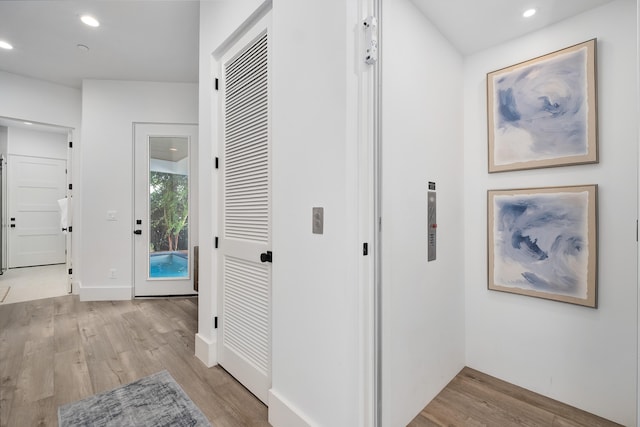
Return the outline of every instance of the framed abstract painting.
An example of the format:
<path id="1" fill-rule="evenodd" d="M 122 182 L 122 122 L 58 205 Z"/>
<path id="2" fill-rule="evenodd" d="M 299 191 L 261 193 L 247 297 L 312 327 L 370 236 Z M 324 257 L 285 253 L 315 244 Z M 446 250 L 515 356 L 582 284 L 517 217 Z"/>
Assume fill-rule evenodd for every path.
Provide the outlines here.
<path id="1" fill-rule="evenodd" d="M 597 305 L 596 293 L 597 271 L 597 185 L 555 187 L 488 191 L 488 289 L 525 295 L 593 307 Z"/>
<path id="2" fill-rule="evenodd" d="M 489 173 L 497 172 L 598 162 L 597 131 L 596 66 L 596 38 L 576 45 L 487 74 L 487 90 Z"/>

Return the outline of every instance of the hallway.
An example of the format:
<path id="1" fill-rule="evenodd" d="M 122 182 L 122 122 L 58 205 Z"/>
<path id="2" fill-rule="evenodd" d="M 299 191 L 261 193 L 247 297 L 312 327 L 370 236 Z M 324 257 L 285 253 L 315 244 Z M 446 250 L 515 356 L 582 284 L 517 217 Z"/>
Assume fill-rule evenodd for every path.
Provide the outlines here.
<path id="1" fill-rule="evenodd" d="M 0 390 L 0 426 L 30 426 L 35 425 L 56 426 L 58 406 L 128 383 L 164 369 L 168 371 L 215 426 L 267 426 L 267 408 L 220 367 L 208 368 L 194 356 L 194 336 L 197 325 L 197 299 L 160 299 L 108 302 L 80 302 L 77 296 L 66 296 L 0 306 L 0 376 L 2 383 Z"/>
<path id="2" fill-rule="evenodd" d="M 68 294 L 67 289 L 67 277 L 65 264 L 52 265 L 20 268 L 8 269 L 0 277 L 0 305 L 3 305 L 40 299 L 64 296 Z"/>

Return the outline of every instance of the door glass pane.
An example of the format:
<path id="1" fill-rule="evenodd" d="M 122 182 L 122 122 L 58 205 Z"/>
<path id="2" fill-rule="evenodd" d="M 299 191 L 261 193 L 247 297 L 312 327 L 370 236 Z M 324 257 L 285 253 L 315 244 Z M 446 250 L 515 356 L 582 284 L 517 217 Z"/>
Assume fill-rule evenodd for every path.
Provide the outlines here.
<path id="1" fill-rule="evenodd" d="M 189 228 L 188 224 L 189 214 L 189 141 L 187 137 L 149 137 L 149 260 L 149 279 L 162 279 L 189 278 Z"/>

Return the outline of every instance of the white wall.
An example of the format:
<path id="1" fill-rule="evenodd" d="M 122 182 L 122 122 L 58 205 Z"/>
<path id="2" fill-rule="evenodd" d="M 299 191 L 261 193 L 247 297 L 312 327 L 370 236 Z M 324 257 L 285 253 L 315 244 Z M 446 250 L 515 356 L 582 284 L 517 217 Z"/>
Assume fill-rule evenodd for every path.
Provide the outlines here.
<path id="1" fill-rule="evenodd" d="M 79 89 L 63 86 L 40 80 L 0 71 L 0 116 L 65 127 L 73 130 L 74 153 L 71 167 L 68 167 L 72 178 L 79 177 L 81 168 L 80 159 L 81 144 L 80 137 L 82 95 Z M 74 202 L 73 213 L 74 223 L 80 223 L 82 215 L 81 208 L 82 193 L 80 180 L 76 180 L 73 184 L 73 196 Z M 80 251 L 76 250 L 79 246 L 80 240 L 79 233 L 72 233 L 72 259 L 74 275 L 80 272 Z M 77 284 L 74 278 L 74 293 Z"/>
<path id="2" fill-rule="evenodd" d="M 169 83 L 85 80 L 83 84 L 82 113 L 82 211 L 83 215 L 79 230 L 81 237 L 80 248 L 82 268 L 80 278 L 80 298 L 86 300 L 109 299 L 130 299 L 132 294 L 133 262 L 132 242 L 133 218 L 133 122 L 181 123 L 198 123 L 197 95 L 198 85 L 187 83 Z M 106 221 L 107 210 L 117 211 L 117 221 Z M 114 279 L 109 278 L 109 270 L 115 268 L 118 276 Z"/>
<path id="3" fill-rule="evenodd" d="M 629 111 L 636 111 L 635 99 L 624 96 L 623 82 L 635 75 L 635 45 L 628 0 L 622 0 L 551 28 L 463 60 L 408 1 L 385 3 L 384 30 L 384 244 L 385 425 L 401 425 L 409 421 L 465 364 L 629 425 L 634 422 L 636 341 L 635 242 L 635 176 L 636 128 Z M 361 242 L 357 240 L 356 140 L 348 123 L 353 117 L 353 61 L 358 61 L 351 38 L 358 18 L 355 7 L 338 0 L 315 6 L 290 0 L 275 0 L 273 7 L 273 102 L 273 203 L 274 225 L 272 385 L 269 418 L 274 425 L 358 425 L 360 419 L 358 374 L 359 304 L 357 269 Z M 490 175 L 486 174 L 485 72 L 596 36 L 600 38 L 600 88 L 601 164 Z M 491 188 L 582 183 L 586 181 L 600 183 L 600 308 L 596 310 L 486 291 L 486 189 Z M 213 219 L 200 225 L 203 242 L 215 235 L 215 179 L 211 165 L 218 147 L 208 143 L 217 132 L 211 53 L 261 2 L 248 2 L 232 5 L 228 2 L 201 2 L 200 129 L 202 182 L 214 182 L 210 190 L 203 185 L 201 215 Z M 198 356 L 209 365 L 216 363 L 215 335 L 210 322 L 216 311 L 213 250 L 203 243 L 200 255 L 213 266 L 201 272 Z M 426 264 L 426 181 L 436 181 L 438 188 L 438 261 Z M 325 206 L 325 235 L 311 235 L 310 219 L 312 206 Z M 346 31 L 317 32 L 309 21 Z M 600 27 L 604 22 L 616 22 L 616 26 Z M 614 218 L 614 206 L 623 210 Z"/>
<path id="4" fill-rule="evenodd" d="M 637 246 L 636 242 L 638 125 L 636 19 L 635 1 L 619 0 L 538 32 L 466 58 L 464 78 L 464 157 L 465 185 L 464 244 L 466 293 L 466 358 L 469 366 L 625 425 L 636 425 L 637 331 Z M 600 164 L 492 174 L 487 174 L 486 73 L 516 63 L 590 39 L 598 37 L 598 99 Z M 578 184 L 599 184 L 599 243 L 598 308 L 595 309 L 487 290 L 487 240 L 486 193 L 488 189 L 540 187 Z"/>
<path id="5" fill-rule="evenodd" d="M 385 426 L 407 425 L 464 365 L 464 286 L 462 264 L 463 179 L 463 91 L 462 86 L 463 58 L 409 0 L 390 0 L 383 3 L 382 38 L 382 102 L 382 201 L 383 355 L 383 418 Z M 437 205 L 437 260 L 427 263 L 427 193 L 429 181 L 436 181 Z"/>
<path id="6" fill-rule="evenodd" d="M 362 394 L 359 387 L 361 306 L 357 271 L 362 259 L 362 242 L 358 241 L 357 134 L 352 127 L 357 121 L 357 74 L 362 58 L 353 38 L 362 27 L 356 1 L 336 0 L 321 2 L 300 2 L 296 0 L 278 0 L 273 7 L 273 273 L 273 326 L 272 363 L 273 382 L 270 398 L 270 420 L 275 426 L 284 425 L 362 426 L 360 405 Z M 313 235 L 311 228 L 312 210 L 314 206 L 324 207 L 324 235 Z M 287 413 L 298 416 L 303 422 L 286 424 Z"/>
<path id="7" fill-rule="evenodd" d="M 196 337 L 196 356 L 208 366 L 212 366 L 217 363 L 216 342 L 216 332 L 213 328 L 213 319 L 217 314 L 217 285 L 215 278 L 216 259 L 213 250 L 213 241 L 217 228 L 217 213 L 215 202 L 217 198 L 217 182 L 214 175 L 214 159 L 219 151 L 216 139 L 218 132 L 218 117 L 217 98 L 213 87 L 214 76 L 219 76 L 219 71 L 213 60 L 213 53 L 256 9 L 263 0 L 220 0 L 222 1 L 200 1 L 199 108 L 199 145 L 200 219 L 200 242 L 199 255 L 200 259 L 198 327 L 198 333 Z"/>
<path id="8" fill-rule="evenodd" d="M 15 127 L 8 127 L 8 154 L 49 158 L 60 159 L 66 160 L 68 147 L 67 134 L 63 134 L 50 132 L 36 131 Z"/>
<path id="9" fill-rule="evenodd" d="M 0 116 L 79 129 L 81 113 L 81 90 L 18 75 L 0 71 Z"/>
<path id="10" fill-rule="evenodd" d="M 358 98 L 353 85 L 355 62 L 353 34 L 361 28 L 355 2 L 336 0 L 315 4 L 283 0 L 274 2 L 272 16 L 273 82 L 273 250 L 274 254 L 272 302 L 272 386 L 269 399 L 269 418 L 273 426 L 306 425 L 356 426 L 360 424 L 360 407 L 361 391 L 358 387 L 359 312 L 357 267 L 362 243 L 357 240 L 356 207 L 357 136 L 349 123 L 355 116 L 353 100 Z M 201 2 L 201 69 L 200 106 L 202 151 L 200 175 L 202 182 L 213 182 L 212 189 L 201 191 L 201 216 L 213 218 L 210 224 L 201 223 L 202 237 L 210 240 L 216 229 L 215 201 L 217 183 L 210 167 L 219 147 L 209 144 L 217 134 L 217 96 L 213 96 L 212 79 L 218 71 L 212 67 L 211 54 L 263 1 L 246 2 Z M 211 320 L 217 309 L 216 286 L 212 272 L 216 266 L 211 245 L 202 244 L 201 257 L 211 261 L 212 268 L 201 271 L 199 331 L 196 341 L 196 354 L 207 364 L 215 364 L 215 331 L 211 331 Z M 322 205 L 325 209 L 325 235 L 311 234 L 311 208 Z M 309 22 L 321 22 L 333 31 L 319 31 Z M 208 199 L 214 200 L 211 206 L 205 205 Z"/>

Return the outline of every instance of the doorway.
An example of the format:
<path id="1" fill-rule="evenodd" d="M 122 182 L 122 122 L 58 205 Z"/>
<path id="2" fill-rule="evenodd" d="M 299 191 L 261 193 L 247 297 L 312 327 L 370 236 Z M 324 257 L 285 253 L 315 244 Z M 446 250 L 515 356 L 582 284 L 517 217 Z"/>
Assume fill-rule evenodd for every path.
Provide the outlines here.
<path id="1" fill-rule="evenodd" d="M 269 54 L 270 50 L 270 14 L 267 14 L 234 43 L 221 57 L 222 122 L 223 132 L 221 151 L 220 224 L 221 236 L 218 265 L 220 332 L 218 343 L 219 364 L 227 370 L 255 395 L 266 404 L 271 381 L 271 165 Z"/>
<path id="2" fill-rule="evenodd" d="M 1 252 L 0 261 L 0 284 L 4 291 L 4 303 L 60 296 L 71 292 L 71 264 L 72 254 L 71 239 L 72 197 L 71 176 L 71 147 L 73 139 L 73 129 L 59 126 L 0 117 L 0 134 L 1 174 L 0 199 L 2 222 L 0 241 Z M 64 206 L 66 218 L 61 215 Z"/>
<path id="3" fill-rule="evenodd" d="M 136 297 L 179 295 L 194 295 L 193 276 L 193 236 L 197 235 L 195 228 L 193 201 L 194 156 L 193 151 L 197 148 L 197 125 L 165 124 L 134 124 L 134 211 L 134 285 Z"/>

